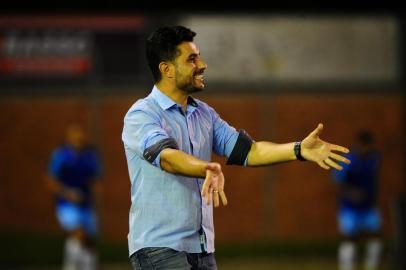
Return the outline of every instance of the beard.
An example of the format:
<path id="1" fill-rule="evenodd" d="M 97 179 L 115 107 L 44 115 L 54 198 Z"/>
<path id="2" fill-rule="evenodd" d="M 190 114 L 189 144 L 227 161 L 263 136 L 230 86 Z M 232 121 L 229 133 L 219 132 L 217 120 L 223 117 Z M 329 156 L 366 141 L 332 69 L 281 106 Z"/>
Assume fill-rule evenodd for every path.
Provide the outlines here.
<path id="1" fill-rule="evenodd" d="M 205 87 L 205 86 L 204 82 L 199 83 L 199 87 L 194 84 L 195 82 L 196 84 L 194 75 L 195 76 L 199 74 L 203 74 L 203 70 L 198 70 L 198 71 L 194 73 L 192 77 L 186 76 L 182 76 L 182 74 L 177 68 L 176 73 L 176 87 L 185 93 L 190 94 L 202 91 Z"/>
<path id="2" fill-rule="evenodd" d="M 187 82 L 180 83 L 178 80 L 176 83 L 178 89 L 179 89 L 185 93 L 190 94 L 199 92 L 203 90 L 204 89 L 204 85 L 201 87 L 194 86 L 192 82 Z"/>
<path id="3" fill-rule="evenodd" d="M 188 94 L 196 93 L 202 91 L 203 89 L 204 88 L 199 88 L 194 86 L 190 84 L 188 84 L 181 88 L 178 89 L 180 89 L 184 92 Z"/>

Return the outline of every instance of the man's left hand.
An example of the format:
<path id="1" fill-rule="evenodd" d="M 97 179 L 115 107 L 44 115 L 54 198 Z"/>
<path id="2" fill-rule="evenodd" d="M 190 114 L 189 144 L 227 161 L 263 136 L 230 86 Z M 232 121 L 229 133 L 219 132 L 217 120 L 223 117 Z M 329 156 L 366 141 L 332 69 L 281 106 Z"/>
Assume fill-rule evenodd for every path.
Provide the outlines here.
<path id="1" fill-rule="evenodd" d="M 334 151 L 344 153 L 348 153 L 349 151 L 347 148 L 337 145 L 332 144 L 321 140 L 319 136 L 323 129 L 323 124 L 320 123 L 317 128 L 310 133 L 301 143 L 301 155 L 307 160 L 312 161 L 316 163 L 321 167 L 327 170 L 332 167 L 338 170 L 342 170 L 344 168 L 338 164 L 337 161 L 342 162 L 349 164 L 350 160 L 338 154 L 333 152 Z"/>

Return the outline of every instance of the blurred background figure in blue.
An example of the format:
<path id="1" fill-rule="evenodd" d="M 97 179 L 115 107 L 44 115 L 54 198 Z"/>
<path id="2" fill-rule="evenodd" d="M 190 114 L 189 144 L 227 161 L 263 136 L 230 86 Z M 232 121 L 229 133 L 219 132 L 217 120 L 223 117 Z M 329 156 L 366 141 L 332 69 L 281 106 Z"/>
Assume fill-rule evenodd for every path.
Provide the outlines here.
<path id="1" fill-rule="evenodd" d="M 357 134 L 356 141 L 352 148 L 348 157 L 351 161 L 351 165 L 343 164 L 344 169 L 341 171 L 333 171 L 333 177 L 339 186 L 339 198 L 338 221 L 339 229 L 343 239 L 338 249 L 338 261 L 340 270 L 349 270 L 356 269 L 357 262 L 361 260 L 361 247 L 365 247 L 364 264 L 364 269 L 369 270 L 378 269 L 380 263 L 383 246 L 381 238 L 381 216 L 377 206 L 379 169 L 380 165 L 380 154 L 374 147 L 374 139 L 372 133 L 367 130 L 363 130 Z"/>
<path id="2" fill-rule="evenodd" d="M 49 164 L 47 182 L 48 186 L 55 196 L 56 205 L 56 216 L 62 228 L 67 234 L 63 259 L 63 270 L 90 270 L 97 269 L 97 255 L 95 246 L 95 242 L 98 232 L 98 225 L 94 194 L 96 189 L 95 184 L 100 176 L 101 167 L 99 155 L 95 148 L 86 142 L 86 137 L 84 129 L 79 125 L 74 124 L 67 127 L 66 138 L 66 143 L 58 147 L 53 152 Z"/>

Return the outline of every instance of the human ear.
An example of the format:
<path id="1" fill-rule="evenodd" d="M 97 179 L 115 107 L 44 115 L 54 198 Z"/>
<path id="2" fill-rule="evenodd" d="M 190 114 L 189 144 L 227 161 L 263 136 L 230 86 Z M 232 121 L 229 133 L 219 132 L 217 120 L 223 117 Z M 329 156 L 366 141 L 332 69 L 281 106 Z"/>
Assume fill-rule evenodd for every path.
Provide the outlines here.
<path id="1" fill-rule="evenodd" d="M 159 65 L 159 69 L 162 75 L 163 76 L 169 78 L 173 78 L 174 76 L 174 71 L 173 67 L 170 63 L 166 62 L 161 62 Z"/>

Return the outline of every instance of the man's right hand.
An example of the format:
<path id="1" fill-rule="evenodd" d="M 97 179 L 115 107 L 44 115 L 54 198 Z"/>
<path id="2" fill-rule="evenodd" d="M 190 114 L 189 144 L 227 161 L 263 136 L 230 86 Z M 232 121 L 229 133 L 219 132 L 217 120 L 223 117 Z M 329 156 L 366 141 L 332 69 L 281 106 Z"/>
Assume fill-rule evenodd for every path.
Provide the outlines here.
<path id="1" fill-rule="evenodd" d="M 220 198 L 223 205 L 226 206 L 227 204 L 227 199 L 224 191 L 224 187 L 225 181 L 224 176 L 222 172 L 221 165 L 218 163 L 212 162 L 207 164 L 206 169 L 206 176 L 202 188 L 201 194 L 205 200 L 206 204 L 209 204 L 213 201 L 215 207 L 218 207 L 220 204 Z"/>

